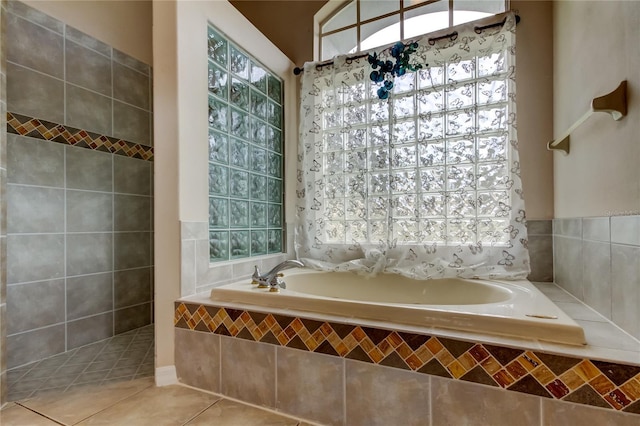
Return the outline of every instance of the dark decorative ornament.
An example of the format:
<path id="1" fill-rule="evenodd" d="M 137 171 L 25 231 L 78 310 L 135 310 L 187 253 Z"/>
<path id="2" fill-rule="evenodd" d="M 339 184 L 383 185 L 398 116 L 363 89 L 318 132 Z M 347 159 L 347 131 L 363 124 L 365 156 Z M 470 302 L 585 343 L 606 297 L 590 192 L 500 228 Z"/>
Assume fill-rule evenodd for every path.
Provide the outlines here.
<path id="1" fill-rule="evenodd" d="M 408 70 L 414 72 L 424 67 L 420 64 L 413 64 L 409 63 L 410 55 L 415 52 L 418 46 L 416 42 L 405 44 L 401 42 L 396 42 L 389 50 L 392 57 L 395 58 L 395 64 L 390 60 L 385 61 L 378 59 L 377 53 L 370 54 L 367 59 L 373 70 L 370 74 L 370 79 L 375 83 L 383 83 L 377 92 L 379 99 L 388 99 L 390 91 L 393 89 L 394 85 L 393 79 L 397 76 L 404 76 Z"/>

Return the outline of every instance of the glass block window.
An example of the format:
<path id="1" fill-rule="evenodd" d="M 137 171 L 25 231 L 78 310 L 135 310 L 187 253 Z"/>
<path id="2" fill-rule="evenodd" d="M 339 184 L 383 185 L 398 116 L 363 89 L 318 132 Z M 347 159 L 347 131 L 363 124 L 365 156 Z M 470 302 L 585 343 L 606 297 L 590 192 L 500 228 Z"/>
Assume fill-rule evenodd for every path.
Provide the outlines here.
<path id="1" fill-rule="evenodd" d="M 283 81 L 241 49 L 214 27 L 210 25 L 208 29 L 208 112 L 209 172 L 209 226 L 210 260 L 214 262 L 283 252 Z"/>

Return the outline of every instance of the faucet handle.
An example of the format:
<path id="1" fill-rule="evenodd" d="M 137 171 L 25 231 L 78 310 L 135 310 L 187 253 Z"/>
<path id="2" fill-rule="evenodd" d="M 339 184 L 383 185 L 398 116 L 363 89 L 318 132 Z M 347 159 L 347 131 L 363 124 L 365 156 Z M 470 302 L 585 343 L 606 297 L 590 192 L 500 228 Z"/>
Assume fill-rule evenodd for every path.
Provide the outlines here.
<path id="1" fill-rule="evenodd" d="M 259 266 L 255 265 L 251 283 L 252 285 L 256 285 L 260 284 L 260 281 L 258 281 L 262 278 L 258 267 Z"/>

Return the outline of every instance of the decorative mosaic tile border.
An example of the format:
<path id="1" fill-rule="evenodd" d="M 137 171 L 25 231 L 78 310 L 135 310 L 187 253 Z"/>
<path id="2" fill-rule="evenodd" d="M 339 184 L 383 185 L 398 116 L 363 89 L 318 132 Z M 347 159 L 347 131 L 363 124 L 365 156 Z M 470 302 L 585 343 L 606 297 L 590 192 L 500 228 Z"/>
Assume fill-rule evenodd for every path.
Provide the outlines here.
<path id="1" fill-rule="evenodd" d="M 16 134 L 78 147 L 85 148 L 148 161 L 153 161 L 154 156 L 152 147 L 130 142 L 68 126 L 10 112 L 7 112 L 7 132 Z"/>
<path id="2" fill-rule="evenodd" d="M 206 332 L 314 352 L 454 379 L 477 383 L 547 398 L 640 414 L 640 366 L 635 366 L 547 354 L 540 352 L 475 343 L 440 337 L 295 317 L 197 304 L 176 302 L 174 321 L 175 327 Z"/>

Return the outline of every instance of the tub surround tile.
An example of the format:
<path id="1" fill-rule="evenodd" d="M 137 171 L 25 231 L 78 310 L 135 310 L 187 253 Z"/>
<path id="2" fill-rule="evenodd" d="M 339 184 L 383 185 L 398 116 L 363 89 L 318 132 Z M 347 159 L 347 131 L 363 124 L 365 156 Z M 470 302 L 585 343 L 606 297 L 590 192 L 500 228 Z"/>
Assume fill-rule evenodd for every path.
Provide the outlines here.
<path id="1" fill-rule="evenodd" d="M 227 338 L 229 334 L 221 336 L 221 392 L 231 397 L 241 399 L 260 406 L 274 407 L 276 400 L 276 355 L 275 346 L 268 344 L 258 344 L 240 339 Z M 240 376 L 243 380 L 237 380 Z"/>
<path id="2" fill-rule="evenodd" d="M 610 217 L 595 217 L 593 218 L 583 218 L 583 239 L 586 240 L 606 242 L 610 242 Z"/>
<path id="3" fill-rule="evenodd" d="M 612 301 L 614 308 L 612 313 L 613 321 L 636 338 L 640 340 L 640 291 L 640 247 L 634 247 L 617 245 L 613 244 L 611 247 L 611 267 Z"/>
<path id="4" fill-rule="evenodd" d="M 554 234 L 574 238 L 582 238 L 582 218 L 565 218 L 561 219 L 554 219 Z"/>
<path id="5" fill-rule="evenodd" d="M 600 322 L 577 320 L 575 321 L 585 329 L 586 338 L 590 343 L 591 345 L 606 348 L 613 348 L 631 351 L 638 351 L 640 344 L 632 339 L 629 339 L 627 334 L 623 330 L 608 322 Z"/>
<path id="6" fill-rule="evenodd" d="M 542 403 L 542 424 L 547 425 L 605 425 L 628 426 L 637 425 L 638 420 L 638 416 L 624 413 L 613 413 L 609 410 L 581 405 L 563 403 L 563 402 L 544 400 Z M 593 395 L 592 398 L 599 398 L 599 395 Z"/>
<path id="7" fill-rule="evenodd" d="M 345 388 L 344 379 L 345 372 L 344 361 L 339 358 L 305 352 L 293 349 L 278 347 L 276 371 L 277 379 L 277 398 L 275 407 L 280 411 L 327 425 L 344 425 Z M 326 410 L 327 405 L 333 408 L 330 410 Z M 349 395 L 349 387 L 345 392 Z M 350 421 L 348 424 L 357 424 Z"/>
<path id="8" fill-rule="evenodd" d="M 553 231 L 552 226 L 552 220 L 527 220 L 527 231 L 528 235 L 552 235 Z"/>
<path id="9" fill-rule="evenodd" d="M 577 223 L 579 219 L 559 219 L 554 221 L 555 226 L 554 245 L 555 282 L 608 318 L 636 338 L 640 338 L 640 314 L 637 307 L 640 302 L 640 268 L 637 261 L 639 254 L 636 250 L 640 244 L 640 216 L 619 216 L 588 218 L 582 218 L 582 240 L 577 237 L 567 238 L 566 234 L 578 235 L 567 231 L 568 223 Z"/>
<path id="10" fill-rule="evenodd" d="M 181 221 L 181 240 L 206 240 L 208 237 L 208 226 L 207 222 L 189 222 Z"/>
<path id="11" fill-rule="evenodd" d="M 181 275 L 181 297 L 192 295 L 196 293 L 196 278 L 195 265 L 196 261 L 195 256 L 195 241 L 191 240 L 181 240 L 181 270 L 180 268 Z"/>
<path id="12" fill-rule="evenodd" d="M 418 375 L 391 368 L 383 368 L 373 365 L 347 360 L 345 393 L 346 393 L 346 425 L 382 425 L 399 424 L 410 425 L 421 424 L 430 417 L 431 412 L 430 401 L 430 377 L 426 375 Z"/>
<path id="13" fill-rule="evenodd" d="M 580 320 L 600 322 L 607 322 L 608 320 L 603 316 L 601 314 L 581 303 L 570 302 L 556 301 L 555 304 L 559 307 L 572 318 Z"/>
<path id="14" fill-rule="evenodd" d="M 583 280 L 583 252 L 582 241 L 577 239 L 554 236 L 554 264 L 555 282 L 580 300 L 584 300 L 583 288 L 582 284 Z"/>
<path id="15" fill-rule="evenodd" d="M 7 112 L 7 132 L 82 148 L 112 153 L 121 156 L 153 161 L 153 148 L 133 142 L 88 131 L 61 124 L 62 120 L 59 116 L 57 120 L 45 121 L 49 118 L 34 118 L 42 115 L 18 112 Z"/>
<path id="16" fill-rule="evenodd" d="M 544 282 L 553 282 L 553 237 L 550 235 L 528 235 L 528 245 L 530 260 L 531 272 L 528 277 L 529 281 Z"/>
<path id="17" fill-rule="evenodd" d="M 610 319 L 612 315 L 611 266 L 611 245 L 606 243 L 587 241 L 583 241 L 582 245 L 583 257 L 583 280 L 582 284 L 583 290 L 584 302 L 606 317 Z"/>
<path id="18" fill-rule="evenodd" d="M 190 386 L 216 393 L 220 393 L 220 336 L 211 333 L 193 332 L 187 330 L 175 329 L 175 351 L 177 375 L 180 382 Z M 203 357 L 204 352 L 208 355 Z"/>
<path id="19" fill-rule="evenodd" d="M 481 425 L 488 424 L 497 426 L 502 425 L 506 426 L 515 424 L 525 426 L 525 425 L 538 426 L 540 421 L 539 399 L 528 395 L 524 395 L 512 392 L 505 392 L 499 389 L 494 390 L 486 387 L 463 384 L 458 382 L 433 377 L 432 382 L 432 393 L 431 400 L 433 424 L 458 424 Z"/>
<path id="20" fill-rule="evenodd" d="M 578 299 L 554 283 L 543 283 L 537 282 L 533 284 L 551 300 L 555 302 L 561 302 L 580 303 Z"/>
<path id="21" fill-rule="evenodd" d="M 333 321 L 321 321 L 283 314 L 272 314 L 186 302 L 176 302 L 175 322 L 176 332 L 199 331 L 222 336 L 222 393 L 239 399 L 254 398 L 251 402 L 272 407 L 266 386 L 275 383 L 264 365 L 271 365 L 272 344 L 277 347 L 279 361 L 284 347 L 289 348 L 285 355 L 293 357 L 297 351 L 322 353 L 319 357 L 347 358 L 347 365 L 366 365 L 355 361 L 388 366 L 394 373 L 413 374 L 424 374 L 425 380 L 430 376 L 443 376 L 451 379 L 502 388 L 501 394 L 523 403 L 533 396 L 589 404 L 591 400 L 582 396 L 586 392 L 595 392 L 609 409 L 622 410 L 640 401 L 640 392 L 635 392 L 636 382 L 640 383 L 640 359 L 637 365 L 593 361 L 579 357 L 561 356 L 543 351 L 519 349 L 493 344 L 473 343 L 455 338 L 448 338 L 340 323 Z M 608 323 L 593 323 L 609 326 L 594 337 L 588 336 L 587 340 L 607 344 L 609 340 L 620 340 L 620 335 L 615 334 L 615 327 Z M 240 376 L 252 378 L 250 383 L 230 379 Z M 234 371 L 246 367 L 250 373 Z M 301 357 L 293 361 L 303 362 Z"/>
<path id="22" fill-rule="evenodd" d="M 611 242 L 618 244 L 625 244 L 639 246 L 640 244 L 640 216 L 613 216 L 611 219 Z"/>

